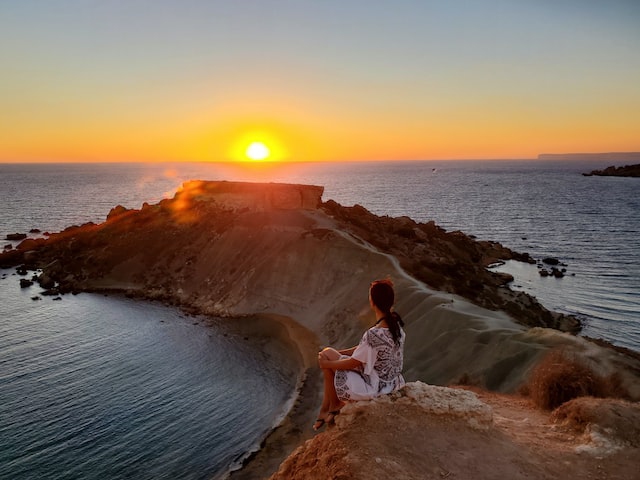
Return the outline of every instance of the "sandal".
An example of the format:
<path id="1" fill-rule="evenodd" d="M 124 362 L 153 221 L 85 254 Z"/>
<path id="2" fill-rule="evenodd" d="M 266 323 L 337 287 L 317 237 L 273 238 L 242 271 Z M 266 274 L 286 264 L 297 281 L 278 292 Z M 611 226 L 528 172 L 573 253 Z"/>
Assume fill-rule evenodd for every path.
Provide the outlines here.
<path id="1" fill-rule="evenodd" d="M 319 430 L 325 425 L 326 421 L 325 419 L 319 418 L 318 417 L 312 427 L 314 431 L 318 431 Z"/>
<path id="2" fill-rule="evenodd" d="M 340 412 L 340 410 L 336 410 L 328 412 L 327 418 L 325 420 L 326 423 L 331 424 L 335 423 L 335 418 Z"/>

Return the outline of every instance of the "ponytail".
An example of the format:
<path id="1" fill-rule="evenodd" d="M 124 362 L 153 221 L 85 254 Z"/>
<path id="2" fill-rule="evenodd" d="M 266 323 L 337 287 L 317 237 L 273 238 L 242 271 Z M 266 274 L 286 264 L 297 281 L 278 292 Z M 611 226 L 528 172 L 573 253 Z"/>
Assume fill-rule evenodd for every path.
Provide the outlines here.
<path id="1" fill-rule="evenodd" d="M 391 334 L 395 343 L 399 344 L 401 336 L 401 328 L 404 324 L 399 314 L 391 311 L 395 298 L 393 287 L 391 280 L 386 279 L 373 281 L 370 288 L 370 296 L 372 301 L 384 314 L 384 318 L 387 322 Z"/>
<path id="2" fill-rule="evenodd" d="M 395 312 L 389 312 L 384 318 L 388 324 L 389 330 L 395 343 L 399 345 L 400 340 L 401 336 L 401 327 L 405 325 L 399 314 Z"/>

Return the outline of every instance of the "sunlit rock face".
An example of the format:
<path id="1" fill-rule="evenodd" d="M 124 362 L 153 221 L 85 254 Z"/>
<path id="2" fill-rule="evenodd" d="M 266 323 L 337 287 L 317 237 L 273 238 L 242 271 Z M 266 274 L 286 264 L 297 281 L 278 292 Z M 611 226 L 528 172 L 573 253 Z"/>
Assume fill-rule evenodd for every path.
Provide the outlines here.
<path id="1" fill-rule="evenodd" d="M 258 184 L 254 183 L 219 181 L 209 181 L 193 180 L 184 183 L 176 195 L 176 200 L 190 201 L 194 200 L 214 202 L 223 208 L 233 210 L 265 211 L 281 209 L 288 210 L 298 209 L 315 210 L 320 206 L 324 187 L 318 186 L 271 183 Z"/>

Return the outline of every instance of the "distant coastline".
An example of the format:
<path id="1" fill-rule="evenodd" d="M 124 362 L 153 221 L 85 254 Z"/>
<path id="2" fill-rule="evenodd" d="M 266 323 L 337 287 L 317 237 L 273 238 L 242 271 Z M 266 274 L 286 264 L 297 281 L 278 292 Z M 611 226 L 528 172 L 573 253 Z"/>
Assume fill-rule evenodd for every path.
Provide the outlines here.
<path id="1" fill-rule="evenodd" d="M 640 152 L 606 152 L 602 153 L 561 153 L 563 154 L 550 153 L 538 154 L 538 160 L 602 160 L 602 161 L 618 163 L 625 162 L 631 162 L 640 163 Z"/>
<path id="2" fill-rule="evenodd" d="M 602 170 L 594 170 L 588 173 L 583 173 L 584 176 L 606 176 L 629 177 L 640 177 L 640 164 L 636 164 L 634 165 L 627 165 L 619 167 L 610 166 Z"/>

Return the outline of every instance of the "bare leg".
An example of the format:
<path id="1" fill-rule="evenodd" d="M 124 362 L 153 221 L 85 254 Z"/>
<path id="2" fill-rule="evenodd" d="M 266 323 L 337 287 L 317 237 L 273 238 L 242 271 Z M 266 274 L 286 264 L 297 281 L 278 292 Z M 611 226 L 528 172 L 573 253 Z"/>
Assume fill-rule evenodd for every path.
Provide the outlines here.
<path id="1" fill-rule="evenodd" d="M 335 413 L 332 413 L 340 410 L 344 404 L 338 397 L 335 388 L 334 379 L 335 371 L 331 369 L 326 368 L 322 369 L 324 378 L 324 392 L 322 405 L 318 416 L 318 420 L 314 425 L 314 429 L 320 428 L 324 423 L 324 421 L 331 421 Z M 340 358 L 340 353 L 332 348 L 326 348 L 320 353 L 323 357 L 329 360 L 336 360 Z"/>

